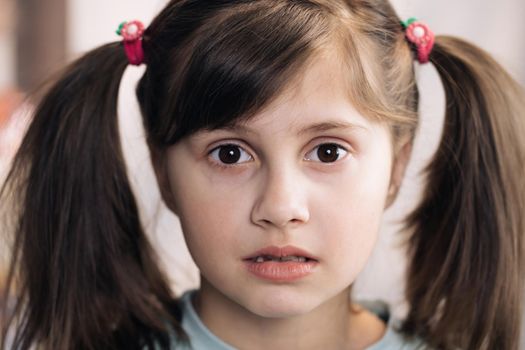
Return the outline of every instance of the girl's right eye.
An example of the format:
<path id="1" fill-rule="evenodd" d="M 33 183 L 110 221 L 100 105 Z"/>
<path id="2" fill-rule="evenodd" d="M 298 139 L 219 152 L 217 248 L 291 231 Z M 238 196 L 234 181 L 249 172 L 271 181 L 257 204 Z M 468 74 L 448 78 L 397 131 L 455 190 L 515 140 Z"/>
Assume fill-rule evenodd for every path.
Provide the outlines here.
<path id="1" fill-rule="evenodd" d="M 245 163 L 253 160 L 253 157 L 241 147 L 235 144 L 226 144 L 217 147 L 212 150 L 209 154 L 213 161 L 221 165 L 231 165 Z"/>

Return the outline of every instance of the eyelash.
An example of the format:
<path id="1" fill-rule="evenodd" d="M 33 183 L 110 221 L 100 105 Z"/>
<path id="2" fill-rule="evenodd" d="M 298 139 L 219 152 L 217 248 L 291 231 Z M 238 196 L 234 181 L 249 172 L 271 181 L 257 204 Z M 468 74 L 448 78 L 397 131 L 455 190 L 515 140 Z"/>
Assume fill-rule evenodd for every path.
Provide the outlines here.
<path id="1" fill-rule="evenodd" d="M 226 143 L 215 147 L 208 153 L 208 157 L 212 160 L 212 164 L 217 166 L 221 168 L 229 168 L 244 164 L 249 162 L 254 159 L 242 146 L 234 143 Z M 335 142 L 327 142 L 323 143 L 320 143 L 307 153 L 307 155 L 314 153 L 312 152 L 316 152 L 315 154 L 319 160 L 312 160 L 311 157 L 306 157 L 305 155 L 305 160 L 314 162 L 318 162 L 326 164 L 332 164 L 344 159 L 349 152 L 347 148 Z M 224 148 L 229 146 L 235 148 L 241 151 L 241 158 L 243 157 L 242 152 L 250 158 L 239 163 L 226 163 L 222 162 L 219 158 L 219 152 Z M 335 161 L 331 162 L 322 162 L 319 158 L 317 153 L 320 146 L 333 146 L 337 147 L 337 155 L 340 155 L 342 149 L 342 155 L 338 157 Z M 217 157 L 215 158 L 213 157 L 214 153 Z"/>

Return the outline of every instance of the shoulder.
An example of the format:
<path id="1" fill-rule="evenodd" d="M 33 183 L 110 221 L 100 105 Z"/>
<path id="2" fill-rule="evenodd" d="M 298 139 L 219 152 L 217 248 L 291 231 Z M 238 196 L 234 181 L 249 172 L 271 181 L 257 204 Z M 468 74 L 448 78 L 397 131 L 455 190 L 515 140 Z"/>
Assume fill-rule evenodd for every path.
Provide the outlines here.
<path id="1" fill-rule="evenodd" d="M 226 350 L 235 350 L 234 348 L 224 342 L 213 334 L 202 322 L 196 312 L 192 304 L 192 298 L 196 291 L 197 290 L 191 290 L 184 293 L 180 299 L 180 304 L 182 312 L 182 327 L 189 339 L 190 343 L 182 341 L 175 336 L 177 335 L 172 335 L 172 343 L 177 350 L 198 350 L 203 349 Z"/>
<path id="2" fill-rule="evenodd" d="M 375 323 L 379 320 L 385 324 L 382 337 L 370 346 L 365 349 L 367 350 L 423 350 L 432 349 L 422 339 L 415 337 L 408 337 L 398 330 L 401 323 L 401 320 L 392 317 L 389 305 L 383 301 L 379 300 L 370 301 L 368 300 L 355 301 L 360 306 L 367 310 L 369 313 L 367 317 L 372 325 L 373 323 L 372 319 L 375 317 Z"/>

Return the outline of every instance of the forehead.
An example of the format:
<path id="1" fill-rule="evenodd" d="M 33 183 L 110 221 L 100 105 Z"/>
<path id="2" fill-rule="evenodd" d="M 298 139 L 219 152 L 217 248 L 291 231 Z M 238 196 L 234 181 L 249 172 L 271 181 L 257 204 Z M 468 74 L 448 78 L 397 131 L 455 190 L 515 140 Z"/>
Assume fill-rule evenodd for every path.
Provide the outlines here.
<path id="1" fill-rule="evenodd" d="M 309 126 L 327 127 L 341 125 L 355 126 L 365 129 L 372 126 L 373 122 L 359 113 L 351 102 L 349 86 L 346 77 L 347 70 L 340 57 L 332 51 L 324 50 L 313 56 L 297 76 L 285 86 L 280 94 L 264 108 L 247 120 L 236 121 L 232 127 L 256 129 L 268 127 L 285 130 L 295 130 L 298 134 Z"/>

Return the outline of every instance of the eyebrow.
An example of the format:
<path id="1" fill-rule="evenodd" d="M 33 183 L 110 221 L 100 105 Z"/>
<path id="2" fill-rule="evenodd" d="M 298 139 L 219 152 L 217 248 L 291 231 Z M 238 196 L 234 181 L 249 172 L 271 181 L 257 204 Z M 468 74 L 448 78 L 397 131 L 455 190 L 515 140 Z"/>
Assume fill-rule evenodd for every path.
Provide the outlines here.
<path id="1" fill-rule="evenodd" d="M 313 133 L 320 132 L 336 130 L 367 130 L 364 126 L 347 122 L 337 121 L 328 121 L 326 122 L 322 122 L 310 125 L 302 128 L 298 131 L 298 135 L 301 135 Z"/>
<path id="2" fill-rule="evenodd" d="M 310 134 L 318 132 L 322 132 L 336 130 L 368 130 L 367 128 L 361 125 L 347 122 L 339 121 L 326 121 L 308 125 L 303 127 L 297 131 L 297 135 L 302 136 L 306 134 Z M 255 131 L 241 123 L 233 123 L 235 124 L 225 126 L 220 128 L 221 129 L 232 131 L 236 131 L 248 134 L 254 134 Z"/>

